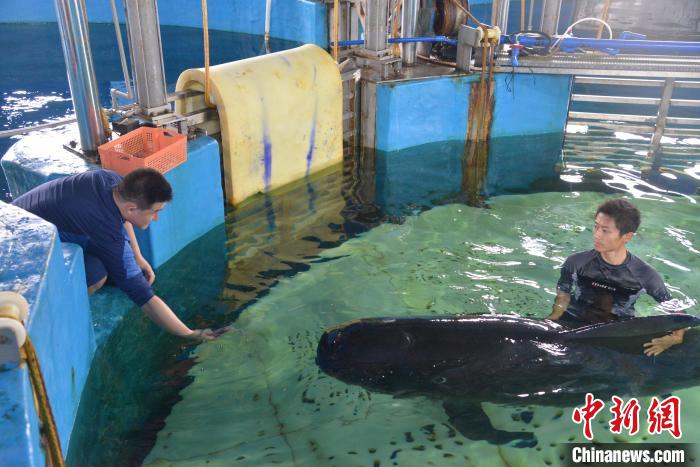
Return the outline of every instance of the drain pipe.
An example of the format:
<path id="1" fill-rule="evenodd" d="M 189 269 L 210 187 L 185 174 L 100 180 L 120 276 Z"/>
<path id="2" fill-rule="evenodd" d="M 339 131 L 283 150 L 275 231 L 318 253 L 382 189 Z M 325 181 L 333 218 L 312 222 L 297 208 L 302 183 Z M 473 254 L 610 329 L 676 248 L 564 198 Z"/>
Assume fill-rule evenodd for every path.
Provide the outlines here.
<path id="1" fill-rule="evenodd" d="M 401 34 L 403 38 L 409 38 L 415 36 L 419 3 L 419 0 L 403 0 L 402 17 L 401 25 L 402 29 Z M 409 42 L 402 44 L 402 60 L 405 65 L 412 66 L 416 64 L 416 43 Z"/>
<path id="2" fill-rule="evenodd" d="M 90 45 L 86 10 L 84 0 L 54 0 L 70 90 L 74 108 L 79 128 L 81 150 L 86 156 L 93 157 L 97 154 L 97 147 L 106 141 L 105 130 L 101 110 Z"/>

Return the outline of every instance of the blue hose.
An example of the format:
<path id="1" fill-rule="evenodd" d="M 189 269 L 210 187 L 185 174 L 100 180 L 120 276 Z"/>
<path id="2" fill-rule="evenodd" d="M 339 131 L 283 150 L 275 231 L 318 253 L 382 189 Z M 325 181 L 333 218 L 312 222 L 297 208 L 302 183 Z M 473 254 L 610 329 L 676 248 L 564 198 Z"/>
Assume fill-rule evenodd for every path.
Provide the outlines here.
<path id="1" fill-rule="evenodd" d="M 421 42 L 444 43 L 451 45 L 457 45 L 457 39 L 451 39 L 445 36 L 427 36 L 425 37 L 397 38 L 392 38 L 388 39 L 388 43 L 410 43 Z M 338 41 L 338 46 L 341 47 L 362 45 L 366 42 L 363 40 L 348 40 L 344 41 Z M 330 41 L 331 48 L 335 44 Z"/>

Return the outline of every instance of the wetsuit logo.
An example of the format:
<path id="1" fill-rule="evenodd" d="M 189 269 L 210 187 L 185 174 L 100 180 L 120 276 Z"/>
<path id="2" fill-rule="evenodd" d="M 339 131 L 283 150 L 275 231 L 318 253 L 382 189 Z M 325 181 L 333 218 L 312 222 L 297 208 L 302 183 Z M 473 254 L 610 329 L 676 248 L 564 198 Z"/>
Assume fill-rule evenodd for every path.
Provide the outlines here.
<path id="1" fill-rule="evenodd" d="M 617 291 L 617 288 L 606 284 L 594 281 L 591 281 L 591 285 L 594 287 L 605 289 L 613 292 Z"/>

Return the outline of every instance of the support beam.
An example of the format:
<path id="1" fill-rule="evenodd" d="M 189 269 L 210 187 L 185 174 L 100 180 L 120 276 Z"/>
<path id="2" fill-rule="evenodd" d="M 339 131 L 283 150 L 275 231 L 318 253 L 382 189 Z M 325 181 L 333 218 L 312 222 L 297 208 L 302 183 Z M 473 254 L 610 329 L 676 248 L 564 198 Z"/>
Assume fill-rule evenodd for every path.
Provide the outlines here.
<path id="1" fill-rule="evenodd" d="M 656 121 L 654 134 L 651 143 L 648 156 L 654 159 L 656 158 L 656 154 L 660 147 L 666 124 L 671 102 L 674 86 L 674 78 L 666 78 L 659 107 Z"/>
<path id="2" fill-rule="evenodd" d="M 159 24 L 156 0 L 126 0 L 126 13 L 127 25 L 134 78 L 136 99 L 141 109 L 142 114 L 150 116 L 159 114 L 170 110 L 168 103 Z"/>
<path id="3" fill-rule="evenodd" d="M 387 26 L 388 0 L 371 0 L 366 3 L 365 36 L 365 48 L 370 51 L 377 52 L 382 52 L 388 48 L 387 35 Z"/>
<path id="4" fill-rule="evenodd" d="M 402 13 L 402 28 L 401 35 L 405 38 L 415 37 L 417 23 L 419 4 L 419 0 L 403 0 Z M 402 49 L 402 60 L 404 65 L 413 66 L 416 62 L 416 43 L 405 43 L 401 45 Z"/>
<path id="5" fill-rule="evenodd" d="M 562 0 L 546 0 L 544 7 L 543 5 L 542 22 L 541 30 L 551 36 L 555 35 L 559 32 L 557 31 L 560 15 Z"/>
<path id="6" fill-rule="evenodd" d="M 98 91 L 91 52 L 85 2 L 80 0 L 55 0 L 55 5 L 72 100 L 79 128 L 81 151 L 90 158 L 97 155 L 97 147 L 106 141 Z"/>

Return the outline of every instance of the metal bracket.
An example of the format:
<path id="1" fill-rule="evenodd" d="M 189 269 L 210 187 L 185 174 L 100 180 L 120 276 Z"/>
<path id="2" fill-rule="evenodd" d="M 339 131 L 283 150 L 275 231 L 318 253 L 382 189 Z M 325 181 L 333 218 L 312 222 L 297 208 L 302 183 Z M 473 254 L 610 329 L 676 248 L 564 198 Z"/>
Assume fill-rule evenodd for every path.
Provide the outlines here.
<path id="1" fill-rule="evenodd" d="M 471 58 L 473 48 L 479 47 L 483 38 L 483 30 L 479 28 L 473 28 L 465 25 L 461 25 L 458 35 L 458 39 L 456 61 L 457 68 L 463 71 L 470 71 L 471 67 Z"/>

